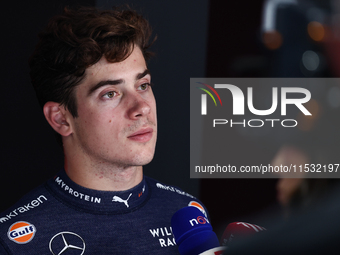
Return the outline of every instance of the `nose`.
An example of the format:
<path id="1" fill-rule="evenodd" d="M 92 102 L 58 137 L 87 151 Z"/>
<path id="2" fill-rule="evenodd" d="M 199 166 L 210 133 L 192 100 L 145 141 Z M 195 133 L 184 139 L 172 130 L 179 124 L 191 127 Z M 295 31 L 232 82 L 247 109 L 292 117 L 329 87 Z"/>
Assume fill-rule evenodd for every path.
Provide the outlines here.
<path id="1" fill-rule="evenodd" d="M 149 114 L 151 110 L 150 106 L 147 100 L 146 100 L 141 96 L 138 94 L 133 96 L 131 95 L 129 99 L 128 116 L 131 119 L 136 119 L 140 118 Z"/>

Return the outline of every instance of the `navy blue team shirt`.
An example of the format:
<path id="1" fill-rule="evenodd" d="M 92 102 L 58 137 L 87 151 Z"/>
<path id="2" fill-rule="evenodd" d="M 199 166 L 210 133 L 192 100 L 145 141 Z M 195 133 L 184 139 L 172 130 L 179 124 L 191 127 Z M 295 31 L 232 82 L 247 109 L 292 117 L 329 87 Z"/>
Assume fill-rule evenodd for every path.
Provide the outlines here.
<path id="1" fill-rule="evenodd" d="M 177 188 L 160 183 L 155 180 L 145 176 L 140 184 L 130 190 L 114 192 L 88 189 L 78 185 L 68 178 L 64 170 L 56 176 L 25 196 L 11 208 L 0 214 L 0 254 L 30 255 L 43 254 L 75 255 L 88 254 L 179 254 L 172 232 L 170 223 L 172 215 L 178 210 L 189 205 L 198 207 L 205 212 L 205 210 L 197 199 L 189 194 Z"/>

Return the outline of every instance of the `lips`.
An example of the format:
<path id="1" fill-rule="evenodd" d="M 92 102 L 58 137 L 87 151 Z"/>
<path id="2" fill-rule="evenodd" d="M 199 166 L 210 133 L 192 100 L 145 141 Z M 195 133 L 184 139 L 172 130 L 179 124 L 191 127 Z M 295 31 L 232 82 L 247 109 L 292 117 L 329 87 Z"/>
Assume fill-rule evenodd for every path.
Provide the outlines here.
<path id="1" fill-rule="evenodd" d="M 146 142 L 150 140 L 152 138 L 153 134 L 153 129 L 151 128 L 143 128 L 134 133 L 127 137 L 129 138 L 129 139 L 140 142 Z"/>

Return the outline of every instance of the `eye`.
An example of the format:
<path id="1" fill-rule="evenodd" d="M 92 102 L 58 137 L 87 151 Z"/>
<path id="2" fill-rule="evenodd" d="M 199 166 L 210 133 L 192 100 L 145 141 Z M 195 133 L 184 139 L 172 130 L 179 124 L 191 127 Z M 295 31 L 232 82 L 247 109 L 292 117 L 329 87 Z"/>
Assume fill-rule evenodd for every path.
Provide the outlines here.
<path id="1" fill-rule="evenodd" d="M 115 91 L 114 91 L 110 91 L 106 93 L 101 97 L 112 98 L 117 94 Z"/>
<path id="2" fill-rule="evenodd" d="M 140 90 L 144 91 L 148 89 L 151 85 L 150 83 L 143 83 L 145 84 L 141 84 L 139 87 L 139 91 Z"/>

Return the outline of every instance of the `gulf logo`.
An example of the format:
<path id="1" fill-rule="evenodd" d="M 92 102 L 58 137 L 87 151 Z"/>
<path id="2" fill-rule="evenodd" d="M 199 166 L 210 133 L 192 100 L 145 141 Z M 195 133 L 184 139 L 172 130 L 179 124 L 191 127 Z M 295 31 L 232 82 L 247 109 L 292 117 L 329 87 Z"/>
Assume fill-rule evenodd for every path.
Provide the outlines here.
<path id="1" fill-rule="evenodd" d="M 195 201 L 191 201 L 188 205 L 188 206 L 192 206 L 198 208 L 207 218 L 207 213 L 205 211 L 204 207 L 199 203 Z"/>
<path id="2" fill-rule="evenodd" d="M 19 244 L 25 244 L 29 242 L 33 239 L 36 232 L 36 229 L 34 225 L 30 223 L 24 221 L 20 221 L 11 225 L 8 231 L 7 235 L 10 240 Z"/>

